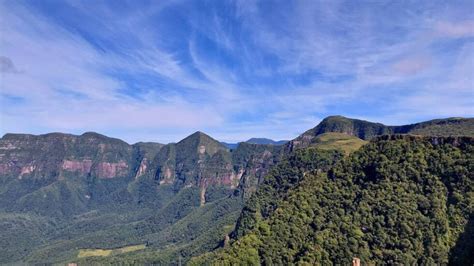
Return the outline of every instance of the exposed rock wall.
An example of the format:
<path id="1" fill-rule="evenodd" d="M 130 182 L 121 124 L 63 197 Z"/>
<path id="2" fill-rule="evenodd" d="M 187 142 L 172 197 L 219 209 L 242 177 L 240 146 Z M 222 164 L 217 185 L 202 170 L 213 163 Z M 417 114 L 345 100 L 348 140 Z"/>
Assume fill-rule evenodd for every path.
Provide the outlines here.
<path id="1" fill-rule="evenodd" d="M 123 185 L 114 189 L 125 190 L 129 193 L 141 193 L 140 190 L 134 190 L 126 183 L 146 184 L 147 189 L 157 190 L 159 186 L 171 186 L 176 192 L 185 187 L 199 187 L 202 191 L 201 202 L 206 203 L 206 193 L 213 193 L 208 188 L 212 186 L 224 188 L 230 194 L 236 189 L 252 192 L 277 159 L 280 150 L 274 146 L 243 143 L 233 151 L 228 150 L 225 146 L 201 132 L 197 132 L 179 142 L 166 145 L 154 143 L 139 143 L 130 145 L 120 140 L 106 137 L 96 133 L 86 133 L 79 136 L 57 133 L 36 136 L 20 134 L 9 134 L 0 139 L 0 180 L 11 184 L 12 193 L 18 188 L 18 184 L 14 184 L 12 180 L 21 180 L 36 185 L 27 185 L 28 189 L 23 193 L 31 193 L 44 187 L 54 184 L 61 188 L 58 182 L 74 182 L 73 186 L 66 186 L 68 189 L 82 183 L 88 190 L 81 190 L 81 194 L 93 195 L 87 199 L 93 201 L 97 193 L 108 193 L 107 190 L 100 192 L 94 189 L 95 180 L 121 180 Z M 129 197 L 140 198 L 140 194 Z"/>
<path id="2" fill-rule="evenodd" d="M 97 177 L 102 178 L 111 178 L 122 177 L 126 177 L 128 173 L 128 169 L 130 168 L 128 163 L 124 161 L 120 161 L 116 163 L 106 162 L 102 162 L 98 163 L 96 171 L 97 175 Z"/>
<path id="3" fill-rule="evenodd" d="M 90 173 L 91 171 L 92 164 L 92 160 L 88 159 L 83 159 L 85 160 L 64 160 L 61 169 L 67 171 L 76 172 L 82 175 L 86 175 Z"/>

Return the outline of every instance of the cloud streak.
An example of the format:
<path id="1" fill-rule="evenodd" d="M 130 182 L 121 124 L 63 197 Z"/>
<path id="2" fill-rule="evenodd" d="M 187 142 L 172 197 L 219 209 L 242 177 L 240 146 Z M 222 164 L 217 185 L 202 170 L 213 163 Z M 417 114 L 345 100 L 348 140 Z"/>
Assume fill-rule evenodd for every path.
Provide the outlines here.
<path id="1" fill-rule="evenodd" d="M 0 131 L 40 133 L 58 131 L 77 133 L 94 130 L 133 142 L 141 140 L 176 141 L 195 130 L 203 130 L 224 141 L 236 141 L 257 136 L 288 139 L 315 125 L 327 115 L 338 114 L 375 120 L 391 124 L 406 123 L 447 116 L 474 116 L 474 48 L 474 17 L 470 12 L 474 7 L 470 1 L 449 4 L 432 1 L 420 2 L 416 6 L 399 2 L 362 2 L 358 4 L 348 1 L 305 1 L 292 3 L 265 1 L 237 1 L 201 2 L 164 1 L 152 6 L 141 2 L 96 2 L 93 9 L 79 1 L 57 2 L 20 2 L 0 2 Z"/>

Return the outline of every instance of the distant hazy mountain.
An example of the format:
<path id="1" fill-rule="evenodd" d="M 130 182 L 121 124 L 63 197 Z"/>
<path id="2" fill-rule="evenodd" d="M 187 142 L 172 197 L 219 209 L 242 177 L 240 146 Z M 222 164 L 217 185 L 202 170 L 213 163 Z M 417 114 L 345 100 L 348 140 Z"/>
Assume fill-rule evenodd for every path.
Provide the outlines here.
<path id="1" fill-rule="evenodd" d="M 248 143 L 257 144 L 261 144 L 278 145 L 283 145 L 287 143 L 289 141 L 287 140 L 283 140 L 275 141 L 271 139 L 265 138 L 252 138 L 246 141 Z"/>
<path id="2" fill-rule="evenodd" d="M 244 142 L 247 143 L 255 144 L 268 145 L 273 145 L 280 146 L 285 144 L 289 141 L 287 140 L 285 140 L 275 141 L 271 139 L 265 138 L 252 138 Z M 228 148 L 231 149 L 235 149 L 240 144 L 238 143 L 232 143 L 220 142 Z"/>
<path id="3" fill-rule="evenodd" d="M 229 149 L 233 149 L 237 148 L 238 144 L 239 143 L 234 143 L 220 142 L 222 144 L 228 148 Z"/>

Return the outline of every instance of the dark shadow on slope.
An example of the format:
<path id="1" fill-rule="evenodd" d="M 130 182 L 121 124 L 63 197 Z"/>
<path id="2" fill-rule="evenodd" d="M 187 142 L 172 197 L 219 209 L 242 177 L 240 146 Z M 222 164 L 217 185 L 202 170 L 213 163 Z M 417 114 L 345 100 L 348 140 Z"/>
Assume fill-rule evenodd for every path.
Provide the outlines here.
<path id="1" fill-rule="evenodd" d="M 474 265 L 474 217 L 473 213 L 470 217 L 468 222 L 463 233 L 462 233 L 454 247 L 452 248 L 450 257 L 449 261 L 449 265 Z"/>

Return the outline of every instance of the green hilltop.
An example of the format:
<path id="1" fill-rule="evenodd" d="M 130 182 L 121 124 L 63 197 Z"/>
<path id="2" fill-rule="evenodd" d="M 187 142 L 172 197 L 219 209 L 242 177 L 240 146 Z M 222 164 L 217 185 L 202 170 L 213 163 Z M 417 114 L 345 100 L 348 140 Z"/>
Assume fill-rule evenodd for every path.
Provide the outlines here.
<path id="1" fill-rule="evenodd" d="M 364 140 L 369 140 L 377 136 L 391 134 L 410 134 L 432 136 L 469 136 L 474 137 L 474 118 L 455 118 L 437 119 L 419 123 L 397 126 L 387 126 L 383 124 L 366 121 L 357 119 L 353 119 L 342 116 L 329 116 L 321 121 L 317 126 L 307 131 L 291 142 L 291 148 L 305 147 L 311 142 L 313 138 L 319 135 L 330 132 L 343 133 L 348 135 L 357 137 Z"/>

